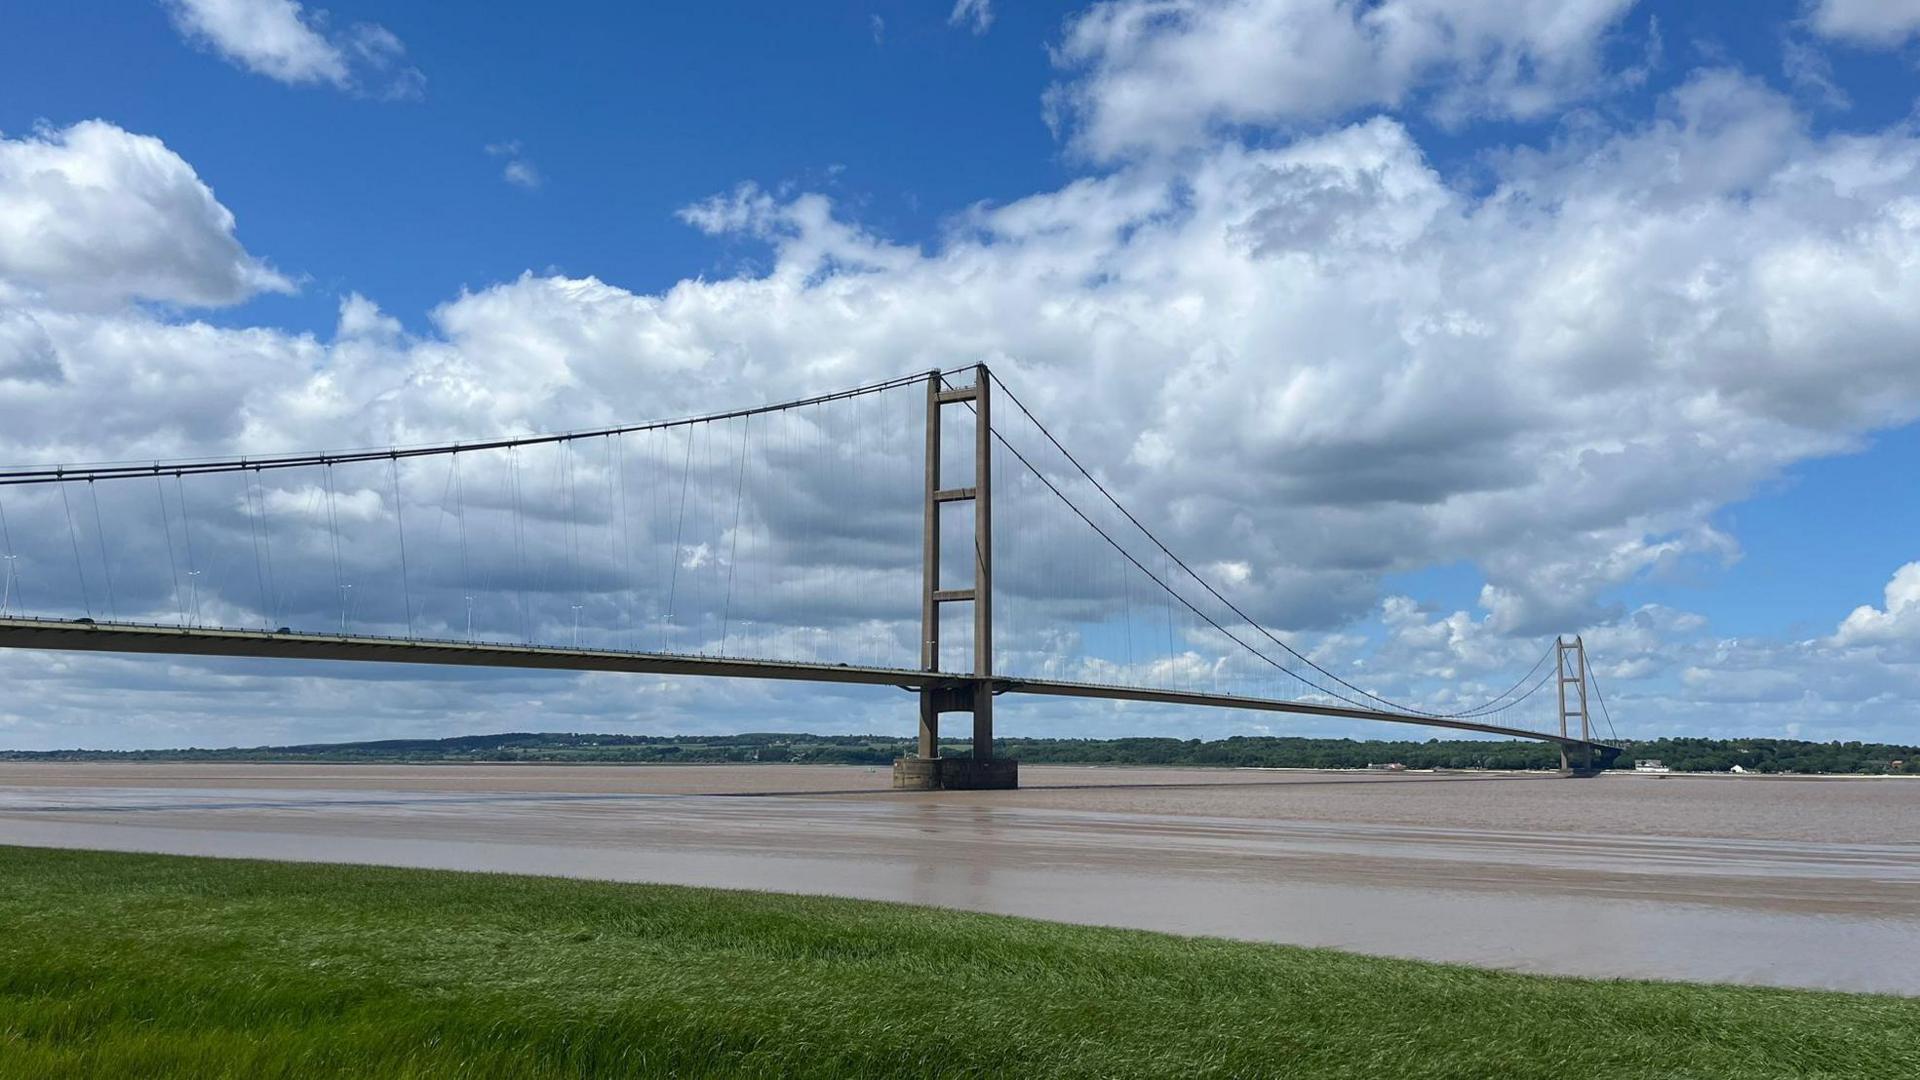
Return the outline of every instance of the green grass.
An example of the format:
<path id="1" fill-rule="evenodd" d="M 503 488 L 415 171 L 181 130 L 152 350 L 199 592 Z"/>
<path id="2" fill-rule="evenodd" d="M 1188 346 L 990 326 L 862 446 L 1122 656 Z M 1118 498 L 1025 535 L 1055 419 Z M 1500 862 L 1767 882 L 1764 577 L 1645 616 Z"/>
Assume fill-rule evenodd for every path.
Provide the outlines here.
<path id="1" fill-rule="evenodd" d="M 1579 981 L 839 900 L 535 878 L 0 847 L 0 1077 L 271 1076 L 1242 1077 L 1920 1077 L 1920 1000 L 1656 983 Z"/>

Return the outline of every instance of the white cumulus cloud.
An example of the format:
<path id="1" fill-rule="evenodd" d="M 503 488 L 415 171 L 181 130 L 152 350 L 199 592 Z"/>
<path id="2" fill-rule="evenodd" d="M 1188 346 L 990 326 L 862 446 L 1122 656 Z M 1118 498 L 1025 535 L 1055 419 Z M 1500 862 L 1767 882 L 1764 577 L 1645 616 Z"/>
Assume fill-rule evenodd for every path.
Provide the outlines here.
<path id="1" fill-rule="evenodd" d="M 949 25 L 966 28 L 976 35 L 985 34 L 990 28 L 996 16 L 992 8 L 992 0 L 956 0 L 949 16 Z"/>
<path id="2" fill-rule="evenodd" d="M 203 306 L 231 304 L 261 291 L 292 291 L 289 281 L 243 249 L 234 236 L 235 220 L 191 166 L 156 138 L 131 133 L 97 119 L 14 139 L 0 138 L 0 303 L 36 298 L 56 306 L 112 304 L 134 299 Z"/>
<path id="3" fill-rule="evenodd" d="M 1809 21 L 1816 32 L 1824 36 L 1866 46 L 1891 47 L 1899 45 L 1920 31 L 1920 0 L 1811 0 L 1808 6 Z"/>
<path id="4" fill-rule="evenodd" d="M 1837 629 L 1834 639 L 1838 645 L 1860 645 L 1883 644 L 1898 641 L 1920 642 L 1920 562 L 1912 562 L 1899 567 L 1885 587 L 1882 608 L 1863 605 L 1852 611 Z"/>
<path id="5" fill-rule="evenodd" d="M 379 24 L 357 23 L 340 30 L 329 28 L 326 11 L 308 10 L 295 0 L 167 0 L 175 25 L 185 37 L 210 48 L 248 71 L 291 85 L 322 84 L 392 97 L 416 96 L 424 80 L 419 71 L 405 64 L 405 47 L 398 37 Z"/>
<path id="6" fill-rule="evenodd" d="M 1400 107 L 1418 92 L 1430 91 L 1428 105 L 1444 118 L 1478 115 L 1531 118 L 1591 91 L 1604 76 L 1601 45 L 1635 0 L 1388 0 L 1363 4 L 1337 0 L 1106 0 L 1073 20 L 1054 56 L 1066 78 L 1049 94 L 1055 119 L 1072 125 L 1078 146 L 1097 157 L 1201 144 L 1221 128 L 1273 125 L 1335 117 L 1365 107 Z"/>
<path id="7" fill-rule="evenodd" d="M 505 158 L 501 177 L 509 184 L 531 190 L 540 187 L 544 178 L 532 161 L 524 155 L 521 143 L 517 139 L 504 142 L 488 144 L 484 149 L 489 156 Z"/>

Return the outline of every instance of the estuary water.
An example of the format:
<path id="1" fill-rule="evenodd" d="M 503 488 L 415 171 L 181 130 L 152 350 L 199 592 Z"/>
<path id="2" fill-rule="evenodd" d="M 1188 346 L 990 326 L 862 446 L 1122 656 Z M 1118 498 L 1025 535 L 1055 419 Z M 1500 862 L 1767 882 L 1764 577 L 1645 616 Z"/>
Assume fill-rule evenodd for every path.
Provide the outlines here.
<path id="1" fill-rule="evenodd" d="M 886 769 L 806 766 L 401 766 L 0 763 L 0 843 L 482 870 L 833 894 L 1085 923 L 1298 944 L 1545 973 L 1748 983 L 1920 995 L 1920 783 L 1909 779 L 1805 779 L 1619 775 L 1579 781 L 1527 774 L 1406 774 L 1028 767 L 1019 792 L 891 793 Z"/>

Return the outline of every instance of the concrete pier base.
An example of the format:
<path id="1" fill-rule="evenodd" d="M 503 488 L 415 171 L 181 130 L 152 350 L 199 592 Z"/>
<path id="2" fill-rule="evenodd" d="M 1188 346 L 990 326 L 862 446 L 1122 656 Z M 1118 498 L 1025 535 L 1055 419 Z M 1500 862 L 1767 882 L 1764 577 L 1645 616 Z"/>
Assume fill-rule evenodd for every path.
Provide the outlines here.
<path id="1" fill-rule="evenodd" d="M 1610 769 L 1621 753 L 1619 748 L 1588 745 L 1570 752 L 1566 744 L 1561 744 L 1560 751 L 1562 776 L 1588 778 L 1601 775 Z"/>
<path id="2" fill-rule="evenodd" d="M 894 760 L 892 787 L 896 790 L 1005 790 L 1018 788 L 1018 763 L 1014 759 L 1000 758 L 978 761 L 968 758 L 937 758 L 904 757 Z"/>

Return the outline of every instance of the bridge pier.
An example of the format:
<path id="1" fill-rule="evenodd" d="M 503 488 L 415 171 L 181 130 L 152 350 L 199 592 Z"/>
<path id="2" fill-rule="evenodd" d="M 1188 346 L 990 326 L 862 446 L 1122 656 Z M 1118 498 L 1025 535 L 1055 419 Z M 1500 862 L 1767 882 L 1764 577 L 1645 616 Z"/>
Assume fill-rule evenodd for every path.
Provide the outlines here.
<path id="1" fill-rule="evenodd" d="M 1018 788 L 1017 760 L 1008 758 L 999 758 L 977 761 L 970 758 L 903 758 L 895 759 L 893 770 L 893 789 L 898 790 L 1009 790 Z"/>
<path id="2" fill-rule="evenodd" d="M 1568 744 L 1562 743 L 1559 747 L 1561 762 L 1561 776 L 1586 778 L 1600 775 L 1610 769 L 1621 752 L 1620 748 L 1589 743 L 1580 744 L 1570 750 Z"/>
<path id="3" fill-rule="evenodd" d="M 993 686 L 989 680 L 945 680 L 920 690 L 919 742 L 916 756 L 895 759 L 892 786 L 897 790 L 972 790 L 1013 789 L 1018 787 L 1018 761 L 992 755 Z M 967 757 L 945 757 L 940 755 L 938 718 L 942 712 L 963 712 L 973 714 L 972 751 Z"/>

